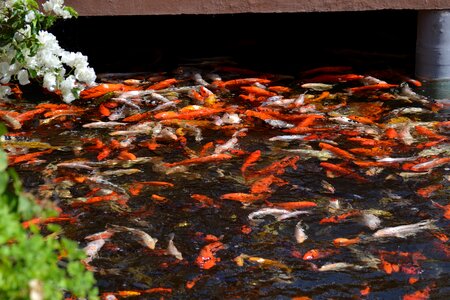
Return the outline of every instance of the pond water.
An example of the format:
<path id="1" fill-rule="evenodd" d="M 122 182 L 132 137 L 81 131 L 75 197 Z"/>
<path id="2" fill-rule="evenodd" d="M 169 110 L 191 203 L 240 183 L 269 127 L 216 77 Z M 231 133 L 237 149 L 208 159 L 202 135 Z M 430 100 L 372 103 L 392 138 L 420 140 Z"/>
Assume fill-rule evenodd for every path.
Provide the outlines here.
<path id="1" fill-rule="evenodd" d="M 106 74 L 101 77 L 104 84 L 83 93 L 81 99 L 67 106 L 54 101 L 38 105 L 28 99 L 3 104 L 3 110 L 13 110 L 21 126 L 2 139 L 3 146 L 24 182 L 24 187 L 42 199 L 49 199 L 58 204 L 66 218 L 59 220 L 64 235 L 76 241 L 90 253 L 85 266 L 94 271 L 103 298 L 177 299 L 444 299 L 450 296 L 450 249 L 447 235 L 449 227 L 449 125 L 447 115 L 440 113 L 446 103 L 419 95 L 420 83 L 394 71 L 357 73 L 349 67 L 318 68 L 306 71 L 297 76 L 263 73 L 210 63 L 182 67 L 155 74 Z M 21 114 L 38 109 L 33 116 L 26 119 Z"/>

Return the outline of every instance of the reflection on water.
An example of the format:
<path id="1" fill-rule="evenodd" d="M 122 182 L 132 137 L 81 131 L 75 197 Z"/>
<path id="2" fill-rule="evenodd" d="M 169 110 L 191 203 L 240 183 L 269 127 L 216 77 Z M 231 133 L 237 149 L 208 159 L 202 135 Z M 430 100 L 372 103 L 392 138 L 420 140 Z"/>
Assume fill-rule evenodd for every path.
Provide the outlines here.
<path id="1" fill-rule="evenodd" d="M 28 189 L 42 197 L 49 197 L 61 206 L 64 213 L 76 217 L 76 223 L 62 223 L 65 236 L 77 240 L 82 248 L 91 243 L 86 237 L 101 232 L 103 243 L 85 264 L 95 271 L 101 293 L 149 299 L 163 297 L 182 299 L 286 299 L 303 296 L 318 299 L 378 298 L 395 299 L 419 291 L 437 298 L 450 297 L 448 232 L 449 164 L 448 123 L 433 100 L 416 94 L 411 80 L 406 86 L 403 77 L 369 74 L 348 76 L 352 72 L 326 69 L 306 72 L 299 78 L 221 67 L 209 69 L 200 66 L 179 69 L 167 74 L 136 75 L 117 91 L 83 99 L 70 106 L 45 108 L 45 112 L 24 123 L 21 132 L 31 132 L 28 138 L 59 147 L 34 159 L 19 161 L 21 147 L 37 153 L 29 144 L 4 144 Z M 374 232 L 383 228 L 409 224 L 413 226 L 392 234 Z M 24 102 L 16 111 L 31 111 L 36 105 Z M 160 89 L 154 86 L 172 78 L 177 79 Z M 299 242 L 297 230 L 302 230 L 307 237 Z M 124 79 L 106 78 L 111 83 L 122 83 Z M 305 211 L 289 218 L 291 211 Z M 107 123 L 85 126 L 99 121 L 125 124 Z M 251 220 L 248 216 L 254 211 L 258 215 Z M 59 116 L 57 110 L 66 110 Z"/>

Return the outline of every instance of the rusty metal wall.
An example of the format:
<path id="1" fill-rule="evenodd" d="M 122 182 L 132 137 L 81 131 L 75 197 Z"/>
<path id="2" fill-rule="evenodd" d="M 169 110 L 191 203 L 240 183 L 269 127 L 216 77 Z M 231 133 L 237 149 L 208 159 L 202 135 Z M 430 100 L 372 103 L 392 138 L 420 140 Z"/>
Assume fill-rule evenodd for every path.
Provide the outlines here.
<path id="1" fill-rule="evenodd" d="M 189 14 L 219 14 L 242 13 L 303 12 L 353 11 L 359 11 L 393 9 L 399 10 L 404 9 L 419 10 L 450 9 L 450 0 L 429 0 L 425 1 L 413 0 L 353 0 L 349 1 L 335 0 L 249 0 L 65 0 L 66 4 L 72 6 L 78 11 L 81 16 L 122 15 L 166 15 Z"/>

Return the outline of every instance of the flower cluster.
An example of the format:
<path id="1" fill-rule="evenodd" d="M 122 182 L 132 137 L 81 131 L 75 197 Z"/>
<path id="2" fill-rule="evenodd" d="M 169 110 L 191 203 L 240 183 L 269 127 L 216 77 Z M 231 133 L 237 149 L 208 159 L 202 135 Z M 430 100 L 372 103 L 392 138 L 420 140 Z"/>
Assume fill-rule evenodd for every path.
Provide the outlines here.
<path id="1" fill-rule="evenodd" d="M 0 9 L 0 98 L 6 97 L 11 91 L 8 82 L 15 81 L 22 85 L 30 84 L 30 79 L 38 81 L 49 91 L 60 91 L 65 102 L 70 102 L 77 98 L 82 89 L 95 83 L 96 76 L 94 70 L 89 65 L 86 57 L 79 52 L 75 53 L 62 49 L 54 35 L 46 31 L 58 18 L 66 19 L 77 15 L 73 9 L 64 5 L 64 0 L 49 0 L 44 3 L 41 11 L 36 0 L 1 0 Z"/>

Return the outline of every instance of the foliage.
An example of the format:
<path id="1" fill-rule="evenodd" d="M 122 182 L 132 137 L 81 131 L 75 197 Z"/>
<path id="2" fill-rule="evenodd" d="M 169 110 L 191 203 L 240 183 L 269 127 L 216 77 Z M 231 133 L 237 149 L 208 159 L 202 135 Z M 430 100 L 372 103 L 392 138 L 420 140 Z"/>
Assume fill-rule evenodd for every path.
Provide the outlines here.
<path id="1" fill-rule="evenodd" d="M 8 83 L 12 81 L 24 85 L 30 83 L 30 79 L 38 82 L 50 91 L 60 91 L 65 102 L 70 102 L 77 98 L 80 92 L 85 86 L 94 84 L 96 77 L 94 70 L 88 66 L 87 58 L 79 52 L 75 53 L 66 51 L 60 47 L 55 36 L 47 31 L 54 23 L 59 18 L 67 19 L 77 15 L 73 8 L 64 6 L 63 0 L 48 0 L 40 8 L 36 0 L 1 0 L 0 5 L 0 99 L 11 93 Z"/>
<path id="2" fill-rule="evenodd" d="M 17 175 L 13 169 L 7 167 L 7 155 L 0 149 L 0 299 L 33 299 L 32 293 L 44 295 L 44 299 L 62 299 L 64 292 L 69 292 L 80 297 L 89 297 L 89 299 L 97 299 L 97 289 L 93 287 L 95 282 L 92 273 L 86 271 L 80 260 L 86 257 L 84 252 L 78 248 L 76 243 L 64 238 L 57 239 L 58 226 L 53 225 L 46 228 L 53 233 L 44 237 L 36 226 L 26 229 L 22 226 L 22 221 L 35 217 L 46 217 L 56 212 L 41 207 L 34 203 L 33 198 L 24 193 Z"/>

